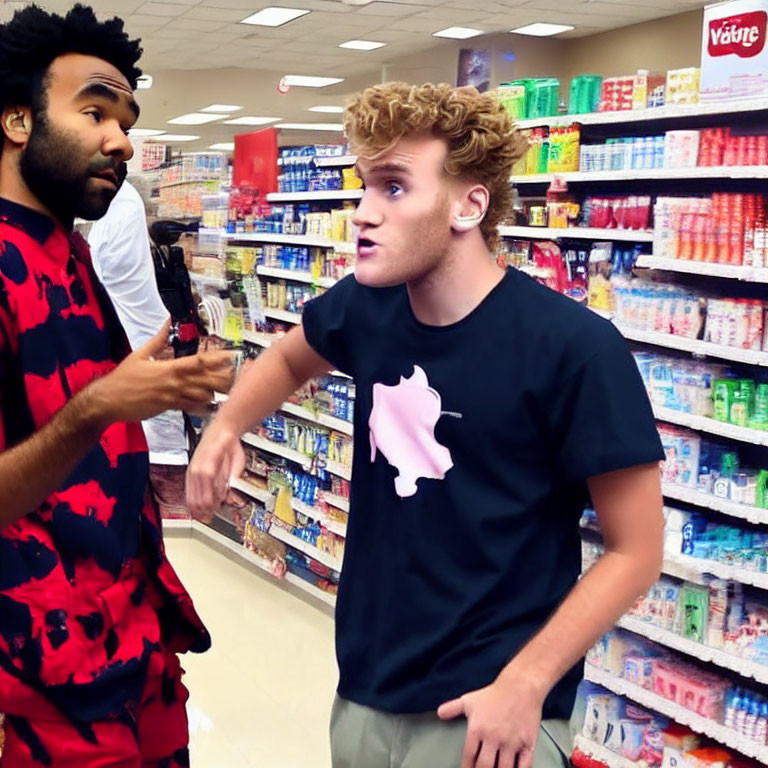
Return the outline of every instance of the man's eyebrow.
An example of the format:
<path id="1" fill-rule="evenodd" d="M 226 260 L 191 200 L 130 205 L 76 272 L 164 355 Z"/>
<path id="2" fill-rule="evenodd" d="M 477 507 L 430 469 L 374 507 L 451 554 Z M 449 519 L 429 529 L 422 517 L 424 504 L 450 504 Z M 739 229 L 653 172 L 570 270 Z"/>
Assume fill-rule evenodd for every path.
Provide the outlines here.
<path id="1" fill-rule="evenodd" d="M 93 97 L 94 98 L 103 98 L 113 103 L 119 103 L 121 99 L 120 92 L 101 83 L 89 83 L 79 91 L 78 97 L 83 98 Z M 135 100 L 131 97 L 127 97 L 128 105 L 137 119 L 140 114 L 140 109 Z"/>
<path id="2" fill-rule="evenodd" d="M 412 175 L 412 172 L 409 166 L 403 163 L 399 163 L 394 161 L 389 161 L 377 164 L 373 164 L 367 171 L 368 176 L 369 175 L 380 173 L 398 173 L 406 175 Z M 363 171 L 358 163 L 356 163 L 354 168 L 359 176 L 363 176 Z"/>

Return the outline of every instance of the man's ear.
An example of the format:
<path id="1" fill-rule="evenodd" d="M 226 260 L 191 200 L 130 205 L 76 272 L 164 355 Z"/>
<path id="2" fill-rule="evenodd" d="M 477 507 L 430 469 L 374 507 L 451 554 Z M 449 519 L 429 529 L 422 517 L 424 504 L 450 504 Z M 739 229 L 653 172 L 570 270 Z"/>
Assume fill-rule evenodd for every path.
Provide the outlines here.
<path id="1" fill-rule="evenodd" d="M 10 106 L 3 110 L 1 118 L 3 132 L 6 139 L 15 144 L 23 146 L 27 143 L 32 126 L 31 110 L 26 107 Z"/>
<path id="2" fill-rule="evenodd" d="M 485 217 L 490 201 L 490 193 L 485 186 L 478 184 L 468 189 L 461 204 L 457 206 L 452 222 L 452 226 L 454 230 L 461 233 L 468 232 L 481 224 Z"/>

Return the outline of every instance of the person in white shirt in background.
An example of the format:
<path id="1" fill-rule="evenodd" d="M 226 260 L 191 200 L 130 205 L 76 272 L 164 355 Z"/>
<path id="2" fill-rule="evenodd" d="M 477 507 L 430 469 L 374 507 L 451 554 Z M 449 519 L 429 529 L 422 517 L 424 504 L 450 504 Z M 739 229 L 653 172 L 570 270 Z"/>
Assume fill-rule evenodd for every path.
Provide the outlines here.
<path id="1" fill-rule="evenodd" d="M 169 313 L 162 301 L 157 284 L 147 228 L 145 205 L 137 189 L 125 180 L 105 216 L 95 222 L 88 237 L 95 272 L 109 294 L 131 346 L 135 350 L 155 336 L 169 317 Z M 186 516 L 184 481 L 188 460 L 187 441 L 183 417 L 181 411 L 168 411 L 142 423 L 149 447 L 150 480 L 163 517 Z"/>

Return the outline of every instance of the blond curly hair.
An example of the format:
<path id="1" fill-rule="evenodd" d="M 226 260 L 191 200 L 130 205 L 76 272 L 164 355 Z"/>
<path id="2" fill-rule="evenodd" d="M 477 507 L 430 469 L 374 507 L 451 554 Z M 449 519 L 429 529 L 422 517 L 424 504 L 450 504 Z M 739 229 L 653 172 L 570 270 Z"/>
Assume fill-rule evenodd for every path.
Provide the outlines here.
<path id="1" fill-rule="evenodd" d="M 513 165 L 527 150 L 527 140 L 515 129 L 513 120 L 501 104 L 495 92 L 481 93 L 474 87 L 453 87 L 447 84 L 412 85 L 402 82 L 390 82 L 370 87 L 354 96 L 347 104 L 344 121 L 345 132 L 353 152 L 369 159 L 374 159 L 386 153 L 401 139 L 421 133 L 428 133 L 445 140 L 449 148 L 444 169 L 450 175 L 482 184 L 490 191 L 490 201 L 488 211 L 481 225 L 481 231 L 488 246 L 493 249 L 498 243 L 498 225 L 511 213 L 512 193 L 509 179 Z"/>

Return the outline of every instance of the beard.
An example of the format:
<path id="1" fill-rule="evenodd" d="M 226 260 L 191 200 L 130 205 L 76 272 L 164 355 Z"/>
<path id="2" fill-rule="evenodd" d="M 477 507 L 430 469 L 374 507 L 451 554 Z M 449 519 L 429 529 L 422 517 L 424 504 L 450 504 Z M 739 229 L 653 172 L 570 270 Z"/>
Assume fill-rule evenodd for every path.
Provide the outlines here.
<path id="1" fill-rule="evenodd" d="M 31 133 L 20 160 L 20 173 L 27 186 L 39 201 L 62 223 L 69 226 L 77 216 L 90 221 L 101 218 L 107 210 L 117 191 L 95 181 L 92 177 L 106 171 L 116 171 L 121 184 L 125 176 L 124 162 L 116 169 L 114 160 L 99 154 L 93 157 L 87 157 L 76 135 L 72 132 L 61 130 L 52 124 L 45 113 L 41 112 L 35 117 Z"/>

